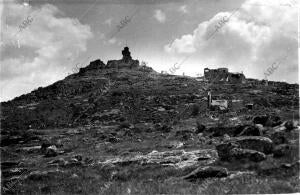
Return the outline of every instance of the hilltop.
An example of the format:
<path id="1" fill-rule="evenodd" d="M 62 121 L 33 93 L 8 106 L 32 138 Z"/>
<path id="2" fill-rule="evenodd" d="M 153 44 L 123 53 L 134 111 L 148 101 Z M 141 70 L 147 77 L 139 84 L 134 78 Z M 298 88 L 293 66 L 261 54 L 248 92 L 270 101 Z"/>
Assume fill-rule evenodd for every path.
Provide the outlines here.
<path id="1" fill-rule="evenodd" d="M 22 194 L 35 193 L 39 194 L 44 193 L 129 194 L 133 193 L 146 194 L 169 193 L 205 194 L 236 193 L 285 193 L 299 191 L 298 173 L 299 169 L 299 141 L 298 112 L 299 108 L 298 85 L 278 82 L 268 82 L 243 78 L 243 82 L 212 82 L 191 77 L 157 73 L 152 68 L 140 65 L 138 60 L 133 60 L 128 48 L 124 48 L 122 59 L 109 61 L 106 65 L 99 59 L 91 62 L 77 73 L 68 76 L 64 79 L 16 98 L 10 101 L 1 103 L 1 160 L 4 188 L 4 193 L 16 192 Z M 18 182 L 9 188 L 14 180 Z"/>

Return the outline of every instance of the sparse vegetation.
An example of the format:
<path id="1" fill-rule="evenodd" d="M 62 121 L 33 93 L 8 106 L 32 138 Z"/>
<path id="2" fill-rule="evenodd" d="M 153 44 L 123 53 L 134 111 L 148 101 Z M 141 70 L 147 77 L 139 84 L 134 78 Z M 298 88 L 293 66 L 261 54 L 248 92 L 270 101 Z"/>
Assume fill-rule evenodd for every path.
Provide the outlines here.
<path id="1" fill-rule="evenodd" d="M 90 70 L 86 67 L 81 74 L 74 74 L 48 87 L 41 88 L 29 94 L 21 96 L 10 102 L 1 103 L 2 108 L 1 123 L 1 150 L 2 186 L 6 186 L 12 181 L 19 181 L 10 189 L 2 190 L 2 194 L 173 194 L 207 194 L 250 193 L 286 193 L 299 192 L 299 144 L 299 130 L 294 119 L 298 117 L 298 98 L 293 97 L 294 104 L 289 94 L 298 94 L 293 86 L 285 87 L 279 83 L 271 90 L 264 86 L 254 86 L 249 89 L 248 84 L 211 84 L 210 87 L 213 94 L 229 99 L 238 98 L 245 102 L 254 102 L 255 106 L 252 110 L 241 107 L 236 110 L 231 108 L 225 111 L 207 109 L 204 99 L 206 95 L 205 90 L 201 90 L 205 83 L 184 77 L 156 74 L 155 78 L 149 72 L 138 69 L 121 69 L 117 71 L 108 69 Z M 251 144 L 244 144 L 242 149 L 234 140 L 242 131 L 249 136 L 261 131 L 262 140 L 269 140 L 275 146 L 280 146 L 281 142 L 288 145 L 288 152 L 281 152 L 275 159 L 272 151 L 266 154 L 258 153 Z M 226 169 L 229 174 L 222 178 L 212 177 L 208 173 L 200 175 L 193 183 L 183 178 L 201 166 L 221 167 Z M 228 155 L 236 157 L 228 160 L 220 159 L 216 146 L 223 143 L 229 143 Z M 253 162 L 251 161 L 252 154 L 260 154 L 263 158 Z M 277 91 L 282 101 L 274 109 L 273 105 L 277 100 Z M 271 116 L 262 123 L 258 116 Z M 25 176 L 20 176 L 22 170 L 28 171 Z M 274 136 L 276 130 L 280 134 Z"/>

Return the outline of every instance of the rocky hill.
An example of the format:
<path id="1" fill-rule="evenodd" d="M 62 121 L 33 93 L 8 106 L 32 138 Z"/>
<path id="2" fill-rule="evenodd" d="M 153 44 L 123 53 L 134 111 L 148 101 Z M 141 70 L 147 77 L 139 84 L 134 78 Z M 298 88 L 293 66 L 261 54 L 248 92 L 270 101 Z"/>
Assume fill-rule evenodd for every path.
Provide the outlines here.
<path id="1" fill-rule="evenodd" d="M 2 193 L 80 193 L 93 194 L 104 193 L 111 194 L 138 193 L 142 194 L 173 193 L 246 193 L 264 192 L 268 193 L 287 192 L 294 192 L 298 190 L 297 174 L 299 170 L 298 143 L 299 130 L 297 121 L 299 117 L 299 108 L 298 85 L 276 82 L 270 82 L 267 86 L 264 81 L 249 79 L 243 83 L 218 83 L 205 81 L 190 77 L 157 73 L 149 67 L 139 65 L 138 61 L 131 58 L 129 50 L 124 48 L 122 59 L 111 61 L 106 65 L 100 60 L 95 60 L 77 73 L 68 76 L 64 79 L 46 87 L 38 89 L 7 102 L 1 102 L 1 160 L 4 188 Z M 225 108 L 217 104 L 208 106 L 208 90 L 212 95 L 212 103 L 221 100 L 227 103 Z M 244 178 L 253 183 L 242 184 Z M 275 188 L 280 183 L 284 188 Z"/>

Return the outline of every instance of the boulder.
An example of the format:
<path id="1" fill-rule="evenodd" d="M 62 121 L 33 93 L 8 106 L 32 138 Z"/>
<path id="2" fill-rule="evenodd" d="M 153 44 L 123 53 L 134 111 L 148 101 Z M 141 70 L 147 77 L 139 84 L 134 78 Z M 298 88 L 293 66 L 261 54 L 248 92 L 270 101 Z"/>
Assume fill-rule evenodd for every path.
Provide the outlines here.
<path id="1" fill-rule="evenodd" d="M 248 125 L 250 126 L 246 126 L 238 136 L 262 136 L 263 134 L 262 132 L 257 126 L 253 125 Z"/>
<path id="2" fill-rule="evenodd" d="M 47 146 L 45 153 L 45 157 L 54 157 L 58 155 L 58 153 L 57 149 L 55 145 L 53 145 L 48 147 Z"/>
<path id="3" fill-rule="evenodd" d="M 226 143 L 222 143 L 216 146 L 216 147 L 218 154 L 219 158 L 222 160 L 228 160 L 230 159 L 231 151 L 231 150 L 235 148 L 239 148 L 240 146 L 238 144 L 230 142 L 224 142 Z"/>
<path id="4" fill-rule="evenodd" d="M 240 137 L 235 137 L 230 139 L 229 142 L 233 142 L 237 144 L 243 149 L 247 149 L 256 150 L 263 153 L 268 154 L 272 153 L 273 149 L 273 144 L 272 140 L 266 137 L 258 136 L 242 136 Z"/>
<path id="5" fill-rule="evenodd" d="M 244 160 L 249 161 L 258 162 L 262 161 L 266 159 L 266 155 L 264 153 L 254 150 L 238 148 L 235 148 L 230 151 L 230 160 Z"/>
<path id="6" fill-rule="evenodd" d="M 190 181 L 195 181 L 199 179 L 203 179 L 207 178 L 216 177 L 220 178 L 223 177 L 227 177 L 229 174 L 226 168 L 221 167 L 207 166 L 203 166 L 205 167 L 200 167 L 193 171 L 189 174 L 183 177 L 183 179 Z"/>
<path id="7" fill-rule="evenodd" d="M 220 159 L 223 160 L 227 161 L 238 160 L 247 160 L 257 162 L 264 160 L 266 157 L 267 156 L 263 153 L 255 150 L 247 149 L 243 149 L 239 144 L 232 142 L 226 142 L 228 143 L 223 143 L 216 146 L 217 151 Z"/>

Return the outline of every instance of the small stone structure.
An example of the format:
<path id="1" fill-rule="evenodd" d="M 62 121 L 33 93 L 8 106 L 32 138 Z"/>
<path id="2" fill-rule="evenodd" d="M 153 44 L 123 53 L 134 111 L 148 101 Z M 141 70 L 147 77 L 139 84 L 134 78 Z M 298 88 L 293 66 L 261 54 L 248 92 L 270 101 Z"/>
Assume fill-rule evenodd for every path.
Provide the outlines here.
<path id="1" fill-rule="evenodd" d="M 123 68 L 135 68 L 139 67 L 139 61 L 137 60 L 133 60 L 131 56 L 131 54 L 128 47 L 125 47 L 122 52 L 123 58 L 120 60 L 111 60 L 107 62 L 107 65 L 106 65 L 99 59 L 96 60 L 91 62 L 90 63 L 88 66 L 81 68 L 80 67 L 79 73 L 82 74 L 83 74 L 88 71 L 93 70 L 105 69 L 114 68 L 118 68 L 116 69 Z M 149 71 L 153 70 L 145 66 L 144 69 L 148 71 Z"/>
<path id="2" fill-rule="evenodd" d="M 81 68 L 80 67 L 79 73 L 81 74 L 87 71 L 100 69 L 104 69 L 106 65 L 99 59 L 96 60 L 91 62 L 90 63 L 88 66 Z"/>
<path id="3" fill-rule="evenodd" d="M 212 82 L 221 82 L 238 83 L 245 83 L 246 79 L 243 73 L 230 73 L 228 70 L 228 68 L 223 68 L 213 69 L 205 68 L 204 71 L 204 76 L 205 80 Z"/>
<path id="4" fill-rule="evenodd" d="M 137 60 L 133 60 L 131 56 L 131 54 L 128 47 L 125 47 L 122 52 L 123 58 L 120 60 L 111 60 L 107 62 L 107 67 L 110 68 L 118 68 L 116 69 L 123 68 L 137 68 L 139 65 L 139 61 Z"/>

